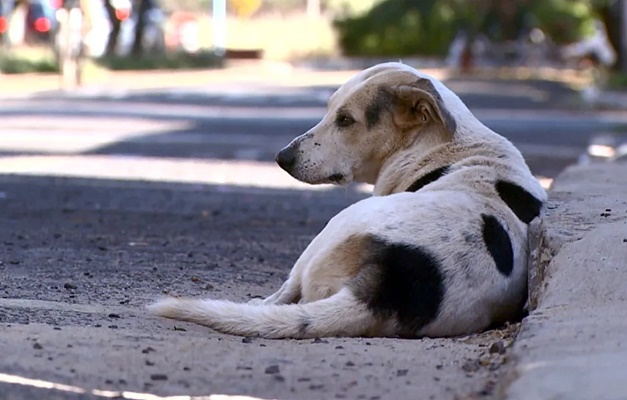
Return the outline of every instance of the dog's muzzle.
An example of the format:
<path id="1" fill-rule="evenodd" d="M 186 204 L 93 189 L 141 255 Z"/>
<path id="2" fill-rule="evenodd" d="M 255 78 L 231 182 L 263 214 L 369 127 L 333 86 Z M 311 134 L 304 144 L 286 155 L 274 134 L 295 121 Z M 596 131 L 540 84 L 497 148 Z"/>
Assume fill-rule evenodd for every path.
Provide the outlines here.
<path id="1" fill-rule="evenodd" d="M 296 162 L 296 156 L 297 152 L 294 146 L 288 146 L 284 148 L 276 155 L 275 160 L 280 167 L 290 174 Z"/>

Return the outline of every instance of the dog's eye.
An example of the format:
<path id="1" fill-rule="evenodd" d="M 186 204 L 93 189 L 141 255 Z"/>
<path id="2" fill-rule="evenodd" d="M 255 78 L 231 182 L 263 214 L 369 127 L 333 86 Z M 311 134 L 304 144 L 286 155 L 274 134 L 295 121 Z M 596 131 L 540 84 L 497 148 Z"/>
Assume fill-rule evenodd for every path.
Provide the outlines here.
<path id="1" fill-rule="evenodd" d="M 339 114 L 336 119 L 336 122 L 337 126 L 342 127 L 342 128 L 347 127 L 355 123 L 356 122 L 350 115 L 346 114 Z"/>

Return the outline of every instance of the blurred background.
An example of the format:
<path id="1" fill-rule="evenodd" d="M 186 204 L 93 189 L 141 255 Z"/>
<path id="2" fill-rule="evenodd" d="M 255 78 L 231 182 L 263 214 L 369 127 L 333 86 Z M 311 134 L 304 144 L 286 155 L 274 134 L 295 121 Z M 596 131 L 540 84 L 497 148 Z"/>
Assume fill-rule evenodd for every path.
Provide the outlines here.
<path id="1" fill-rule="evenodd" d="M 11 155 L 32 157 L 19 165 L 33 165 L 35 156 L 100 154 L 142 157 L 143 164 L 150 159 L 237 162 L 259 162 L 272 173 L 273 154 L 294 137 L 310 128 L 323 114 L 327 97 L 342 83 L 359 70 L 379 62 L 397 60 L 422 69 L 447 82 L 487 124 L 519 145 L 537 176 L 551 179 L 567 165 L 578 162 L 614 161 L 624 156 L 624 111 L 627 106 L 627 0 L 213 0 L 0 0 L 0 95 L 3 100 L 0 150 Z M 267 181 L 290 180 L 288 176 L 278 175 Z"/>
<path id="2" fill-rule="evenodd" d="M 0 2 L 0 35 L 3 45 L 1 69 L 4 73 L 58 70 L 58 57 L 67 40 L 62 27 L 72 25 L 81 41 L 82 52 L 101 67 L 115 69 L 211 67 L 220 65 L 224 58 L 214 56 L 294 62 L 316 59 L 331 59 L 343 56 L 356 57 L 424 57 L 447 61 L 447 66 L 467 68 L 471 66 L 558 66 L 585 67 L 591 65 L 616 66 L 625 69 L 624 52 L 624 1 L 618 0 L 266 0 L 7 0 Z M 65 11 L 76 8 L 81 11 L 80 21 L 70 23 Z"/>

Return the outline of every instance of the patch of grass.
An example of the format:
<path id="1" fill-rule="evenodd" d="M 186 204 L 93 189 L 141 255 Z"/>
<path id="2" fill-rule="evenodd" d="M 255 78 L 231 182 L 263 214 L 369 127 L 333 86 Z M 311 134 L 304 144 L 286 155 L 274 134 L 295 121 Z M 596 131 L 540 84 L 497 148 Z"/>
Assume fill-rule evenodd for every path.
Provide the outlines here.
<path id="1" fill-rule="evenodd" d="M 58 73 L 58 66 L 54 54 L 51 49 L 43 48 L 18 48 L 5 51 L 0 56 L 0 72 L 7 74 L 40 73 Z"/>
<path id="2" fill-rule="evenodd" d="M 94 60 L 88 59 L 84 66 L 84 74 L 89 76 L 101 73 L 102 69 L 117 70 L 158 70 L 197 69 L 218 68 L 223 65 L 223 59 L 208 51 L 192 54 L 181 52 L 158 54 L 149 54 L 140 58 L 125 56 L 104 57 Z M 0 72 L 7 74 L 40 73 L 60 73 L 53 50 L 46 47 L 19 47 L 0 52 Z"/>
<path id="3" fill-rule="evenodd" d="M 608 77 L 607 86 L 610 89 L 627 90 L 627 73 L 621 72 L 614 72 Z"/>
<path id="4" fill-rule="evenodd" d="M 181 52 L 150 55 L 146 55 L 139 58 L 128 56 L 105 56 L 94 61 L 99 65 L 110 70 L 165 70 L 188 69 L 197 69 L 218 68 L 223 65 L 223 59 L 210 52 L 200 52 L 193 54 Z"/>

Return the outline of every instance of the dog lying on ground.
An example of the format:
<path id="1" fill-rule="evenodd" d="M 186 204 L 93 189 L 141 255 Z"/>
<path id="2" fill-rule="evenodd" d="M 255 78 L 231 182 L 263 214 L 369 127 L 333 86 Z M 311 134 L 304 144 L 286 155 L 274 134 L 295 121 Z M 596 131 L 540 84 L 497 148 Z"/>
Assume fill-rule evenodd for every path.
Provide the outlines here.
<path id="1" fill-rule="evenodd" d="M 531 173 L 519 151 L 507 140 L 482 124 L 453 92 L 436 79 L 400 63 L 386 63 L 364 70 L 338 89 L 330 98 L 326 115 L 315 127 L 295 139 L 277 154 L 277 163 L 296 179 L 310 184 L 363 182 L 374 184 L 374 196 L 351 205 L 335 216 L 310 244 L 296 262 L 287 280 L 277 292 L 261 301 L 242 303 L 220 300 L 165 298 L 149 306 L 151 312 L 165 317 L 195 322 L 225 333 L 272 338 L 309 338 L 331 336 L 368 336 L 435 337 L 460 335 L 479 331 L 512 318 L 520 312 L 526 298 L 527 276 L 527 224 L 541 212 L 547 194 Z"/>

